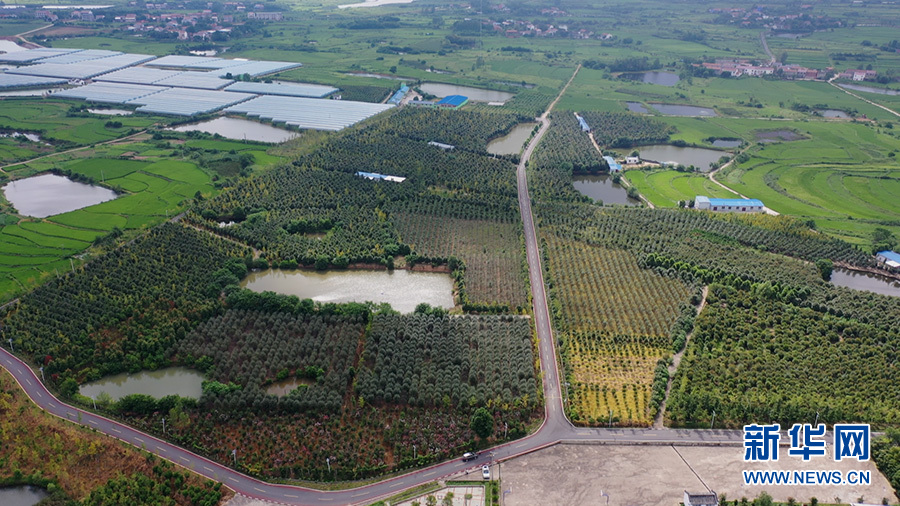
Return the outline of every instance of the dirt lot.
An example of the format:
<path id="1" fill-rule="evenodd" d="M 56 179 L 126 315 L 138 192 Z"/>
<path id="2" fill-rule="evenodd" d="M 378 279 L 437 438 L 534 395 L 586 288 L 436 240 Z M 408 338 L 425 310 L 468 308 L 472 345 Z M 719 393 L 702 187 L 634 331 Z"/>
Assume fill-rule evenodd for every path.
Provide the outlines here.
<path id="1" fill-rule="evenodd" d="M 873 462 L 859 463 L 852 461 L 834 462 L 832 456 L 816 457 L 806 464 L 798 457 L 788 456 L 784 447 L 778 462 L 749 464 L 743 462 L 743 447 L 686 447 L 652 446 L 564 445 L 558 445 L 502 464 L 502 488 L 507 506 L 560 505 L 603 505 L 608 504 L 612 506 L 641 505 L 677 506 L 682 499 L 683 491 L 702 492 L 709 488 L 730 499 L 753 498 L 765 489 L 776 501 L 786 501 L 790 497 L 807 502 L 813 495 L 823 502 L 831 502 L 838 498 L 845 503 L 863 498 L 869 503 L 879 504 L 885 496 L 893 503 L 897 502 L 886 479 L 877 470 Z M 850 470 L 871 470 L 871 485 L 811 486 L 743 486 L 741 470 L 751 470 L 839 470 L 845 473 Z"/>

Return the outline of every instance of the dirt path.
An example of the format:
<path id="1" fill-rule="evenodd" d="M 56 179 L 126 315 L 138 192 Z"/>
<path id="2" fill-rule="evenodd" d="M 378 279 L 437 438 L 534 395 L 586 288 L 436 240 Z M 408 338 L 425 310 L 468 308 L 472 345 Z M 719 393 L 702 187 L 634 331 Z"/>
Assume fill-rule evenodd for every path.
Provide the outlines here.
<path id="1" fill-rule="evenodd" d="M 769 58 L 769 63 L 770 65 L 775 63 L 775 58 L 768 45 L 766 38 L 766 31 L 761 31 L 759 35 L 760 41 L 765 52 Z"/>
<path id="2" fill-rule="evenodd" d="M 709 179 L 714 183 L 722 188 L 734 193 L 744 199 L 750 199 L 747 196 L 727 186 L 715 179 L 715 174 L 720 171 L 730 166 L 736 160 L 737 156 L 744 153 L 748 148 L 734 155 L 730 160 L 717 169 L 711 171 L 707 174 Z M 763 211 L 768 214 L 775 216 L 781 214 L 772 209 L 764 206 Z"/>
<path id="3" fill-rule="evenodd" d="M 664 415 L 668 398 L 672 387 L 674 376 L 680 364 L 681 360 L 693 334 L 693 329 L 686 337 L 685 345 L 683 349 L 674 355 L 673 362 L 669 367 L 669 378 L 664 398 L 660 406 L 660 408 L 654 421 L 653 428 L 658 429 L 664 428 Z M 697 308 L 698 317 L 705 307 L 708 293 L 708 286 L 702 287 L 702 295 L 700 303 Z"/>
<path id="4" fill-rule="evenodd" d="M 832 82 L 837 77 L 832 77 L 828 82 L 829 84 L 842 91 L 858 99 L 868 103 L 874 106 L 882 109 L 891 114 L 895 116 L 900 117 L 900 113 L 897 112 L 887 107 L 865 98 L 858 95 Z"/>
<path id="5" fill-rule="evenodd" d="M 54 26 L 52 23 L 47 25 L 15 35 L 15 37 L 22 41 L 25 45 L 29 46 L 29 49 L 40 48 L 44 46 L 42 46 L 36 43 L 27 40 L 23 37 L 29 34 L 49 28 Z"/>

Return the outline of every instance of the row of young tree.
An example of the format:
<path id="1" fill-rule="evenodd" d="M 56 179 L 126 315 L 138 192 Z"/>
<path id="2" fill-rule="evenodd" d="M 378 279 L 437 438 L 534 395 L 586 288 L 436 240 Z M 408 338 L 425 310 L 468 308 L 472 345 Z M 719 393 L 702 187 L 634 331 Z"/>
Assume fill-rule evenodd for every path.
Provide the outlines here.
<path id="1" fill-rule="evenodd" d="M 852 319 L 839 317 L 775 300 L 753 291 L 715 284 L 710 287 L 707 308 L 697 317 L 695 331 L 673 383 L 674 387 L 667 405 L 667 416 L 678 425 L 708 425 L 715 411 L 717 423 L 735 427 L 761 420 L 780 422 L 784 425 L 810 421 L 818 411 L 822 423 L 864 421 L 880 425 L 895 426 L 900 414 L 896 401 L 900 392 L 896 377 L 895 365 L 900 357 L 900 341 L 896 332 Z"/>
<path id="2" fill-rule="evenodd" d="M 614 112 L 586 111 L 581 113 L 586 122 L 593 130 L 595 140 L 601 147 L 624 148 L 667 141 L 670 134 L 674 133 L 675 128 L 661 121 L 637 114 L 626 112 Z"/>
<path id="3" fill-rule="evenodd" d="M 14 348 L 44 367 L 47 377 L 59 382 L 72 376 L 80 381 L 129 370 L 154 369 L 165 364 L 168 351 L 174 342 L 184 337 L 195 326 L 218 310 L 219 303 L 206 294 L 213 272 L 230 258 L 239 257 L 247 252 L 242 246 L 178 224 L 164 224 L 134 242 L 88 263 L 76 272 L 51 281 L 25 297 L 4 319 L 4 334 L 13 340 Z"/>

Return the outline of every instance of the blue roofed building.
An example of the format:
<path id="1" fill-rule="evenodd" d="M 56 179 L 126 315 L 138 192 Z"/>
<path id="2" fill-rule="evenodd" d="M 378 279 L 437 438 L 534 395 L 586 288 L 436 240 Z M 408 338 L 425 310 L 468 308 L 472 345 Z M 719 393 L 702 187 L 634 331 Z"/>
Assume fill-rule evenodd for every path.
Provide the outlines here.
<path id="1" fill-rule="evenodd" d="M 717 212 L 728 212 L 749 213 L 764 212 L 764 207 L 762 201 L 755 199 L 733 199 L 711 198 L 704 196 L 696 196 L 694 202 L 694 209 L 707 210 Z"/>
<path id="2" fill-rule="evenodd" d="M 409 91 L 409 87 L 405 84 L 402 84 L 399 90 L 393 94 L 391 98 L 387 102 L 390 104 L 395 104 L 395 105 L 399 104 L 404 97 Z"/>
<path id="3" fill-rule="evenodd" d="M 465 105 L 468 101 L 468 97 L 460 95 L 450 95 L 442 99 L 435 104 L 436 107 L 457 109 Z"/>
<path id="4" fill-rule="evenodd" d="M 876 254 L 876 261 L 880 264 L 889 269 L 894 270 L 900 270 L 900 253 L 895 252 L 890 250 L 884 250 L 886 251 L 881 251 Z"/>
<path id="5" fill-rule="evenodd" d="M 607 163 L 609 167 L 609 173 L 618 173 L 622 172 L 622 167 L 613 157 L 609 156 L 602 156 Z"/>

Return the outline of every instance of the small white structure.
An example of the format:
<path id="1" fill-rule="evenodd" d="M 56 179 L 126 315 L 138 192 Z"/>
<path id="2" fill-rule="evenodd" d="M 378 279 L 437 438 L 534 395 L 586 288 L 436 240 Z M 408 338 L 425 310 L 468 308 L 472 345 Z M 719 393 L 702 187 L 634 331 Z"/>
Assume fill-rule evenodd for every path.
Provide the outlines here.
<path id="1" fill-rule="evenodd" d="M 639 156 L 627 156 L 625 159 L 625 163 L 628 165 L 636 165 L 641 163 L 641 160 Z"/>
<path id="2" fill-rule="evenodd" d="M 888 269 L 895 270 L 900 270 L 900 253 L 895 252 L 890 250 L 884 250 L 886 251 L 881 251 L 876 254 L 876 261 L 883 266 Z"/>
<path id="3" fill-rule="evenodd" d="M 704 196 L 696 196 L 694 202 L 694 208 L 700 210 L 705 210 L 717 212 L 757 213 L 758 212 L 763 212 L 764 206 L 760 200 L 756 199 L 731 199 L 711 198 Z"/>
<path id="4" fill-rule="evenodd" d="M 365 172 L 359 171 L 361 172 L 356 172 L 356 175 L 371 180 L 381 180 L 393 182 L 402 183 L 407 178 L 397 176 L 387 175 L 376 173 Z"/>
<path id="5" fill-rule="evenodd" d="M 719 506 L 717 495 L 713 490 L 705 493 L 690 493 L 684 490 L 683 502 L 684 506 Z"/>
<path id="6" fill-rule="evenodd" d="M 453 145 L 442 143 L 435 141 L 429 141 L 428 143 L 429 145 L 437 147 L 444 150 L 451 150 L 455 149 L 455 146 Z"/>

